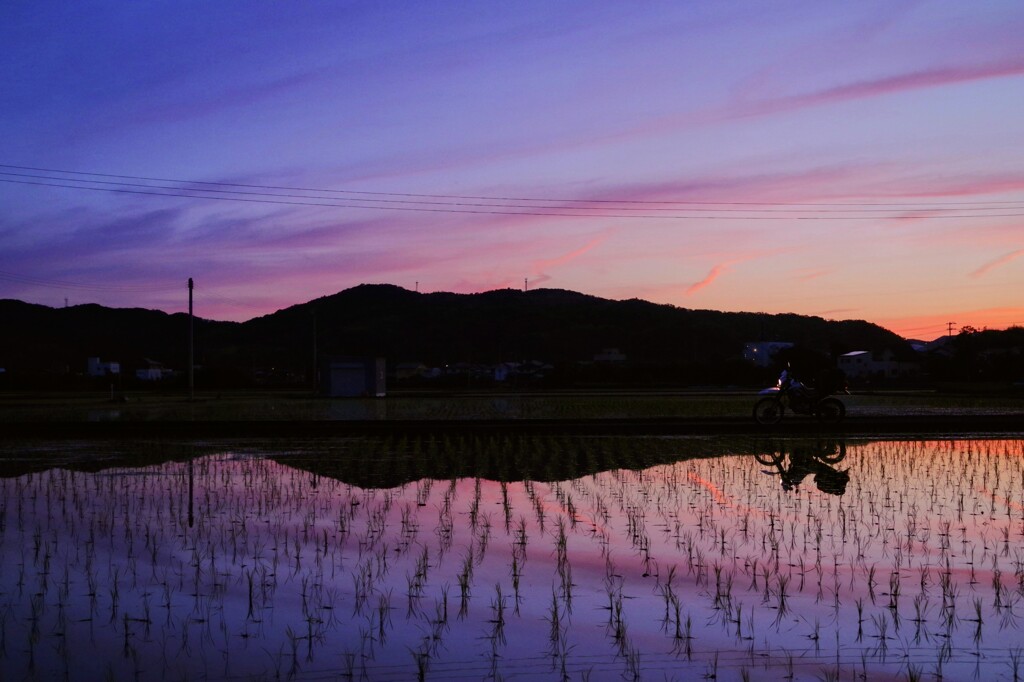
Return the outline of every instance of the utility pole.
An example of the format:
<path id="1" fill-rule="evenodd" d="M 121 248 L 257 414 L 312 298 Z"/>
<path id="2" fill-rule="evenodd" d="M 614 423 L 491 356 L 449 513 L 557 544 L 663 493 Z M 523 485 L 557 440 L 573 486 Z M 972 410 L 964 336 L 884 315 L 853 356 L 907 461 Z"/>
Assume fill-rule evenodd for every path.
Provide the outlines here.
<path id="1" fill-rule="evenodd" d="M 317 394 L 318 388 L 317 341 L 317 318 L 315 307 L 312 311 L 312 354 L 312 377 L 313 393 Z"/>
<path id="2" fill-rule="evenodd" d="M 194 400 L 194 353 L 193 330 L 193 289 L 194 287 L 193 280 L 190 276 L 188 280 L 188 316 L 189 320 L 188 339 L 188 377 L 189 401 Z"/>
<path id="3" fill-rule="evenodd" d="M 527 291 L 528 291 L 528 278 L 524 278 L 524 292 Z"/>
<path id="4" fill-rule="evenodd" d="M 187 469 L 188 471 L 189 484 L 188 489 L 188 525 L 191 529 L 194 524 L 194 473 L 193 462 L 195 455 L 193 451 L 189 456 Z"/>
<path id="5" fill-rule="evenodd" d="M 947 322 L 947 336 L 952 336 L 952 331 L 953 327 L 956 323 L 954 322 Z"/>
<path id="6" fill-rule="evenodd" d="M 415 292 L 418 293 L 419 289 L 418 284 L 419 286 L 419 282 L 417 280 L 415 283 Z"/>

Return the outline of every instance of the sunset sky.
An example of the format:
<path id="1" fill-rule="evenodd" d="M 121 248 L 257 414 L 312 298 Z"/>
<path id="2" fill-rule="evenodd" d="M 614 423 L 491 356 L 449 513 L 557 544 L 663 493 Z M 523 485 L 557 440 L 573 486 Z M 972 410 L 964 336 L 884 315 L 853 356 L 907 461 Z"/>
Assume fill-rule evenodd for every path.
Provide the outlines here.
<path id="1" fill-rule="evenodd" d="M 502 287 L 563 288 L 614 299 L 638 298 L 690 308 L 796 313 L 872 321 L 910 337 L 935 338 L 948 328 L 1024 326 L 1024 3 L 1018 2 L 509 2 L 350 3 L 346 2 L 33 2 L 0 4 L 0 296 L 55 306 L 90 302 L 181 311 L 187 307 L 186 279 L 196 279 L 196 314 L 216 320 L 244 320 L 363 283 L 390 283 L 423 291 L 478 292 Z"/>

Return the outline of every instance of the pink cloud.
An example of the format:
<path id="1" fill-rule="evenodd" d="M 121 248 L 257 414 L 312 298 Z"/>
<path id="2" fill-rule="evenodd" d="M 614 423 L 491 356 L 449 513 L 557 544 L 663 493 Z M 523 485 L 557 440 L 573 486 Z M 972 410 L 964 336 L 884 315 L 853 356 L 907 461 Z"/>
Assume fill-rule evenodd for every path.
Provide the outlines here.
<path id="1" fill-rule="evenodd" d="M 359 175 L 346 174 L 349 181 L 379 181 L 431 172 L 450 171 L 483 163 L 496 163 L 534 157 L 538 154 L 564 153 L 645 138 L 693 126 L 716 125 L 725 120 L 765 116 L 834 103 L 862 99 L 915 90 L 1024 74 L 1024 62 L 1020 58 L 977 65 L 961 65 L 930 69 L 854 82 L 800 94 L 757 100 L 738 99 L 719 107 L 657 118 L 639 126 L 597 132 L 587 131 L 573 135 L 564 131 L 559 136 L 512 145 L 504 144 L 482 149 L 478 146 L 440 157 L 436 154 L 411 162 L 407 159 L 399 166 Z"/>
<path id="2" fill-rule="evenodd" d="M 828 319 L 834 319 L 841 316 L 844 319 L 848 319 L 852 314 L 860 312 L 861 308 L 840 308 L 838 309 L 834 309 L 816 312 L 811 314 Z"/>
<path id="3" fill-rule="evenodd" d="M 548 270 L 574 261 L 603 243 L 608 238 L 608 232 L 598 236 L 580 247 L 554 257 L 534 261 L 527 270 L 528 277 L 515 277 L 491 271 L 472 277 L 462 277 L 445 287 L 457 293 L 472 293 L 509 288 L 522 288 L 525 284 L 531 289 L 538 287 L 553 279 Z M 513 256 L 513 264 L 507 264 L 499 269 L 506 270 L 514 266 L 515 259 L 536 246 L 532 243 L 510 243 L 496 250 L 504 256 Z M 491 245 L 483 247 L 475 246 L 457 256 L 457 262 L 472 261 L 495 252 L 495 248 Z"/>
<path id="4" fill-rule="evenodd" d="M 733 264 L 731 263 L 724 263 L 720 264 L 716 264 L 704 279 L 690 286 L 685 293 L 689 296 L 708 286 L 713 282 Z"/>
<path id="5" fill-rule="evenodd" d="M 1006 254 L 998 258 L 983 265 L 968 275 L 973 278 L 978 278 L 986 274 L 993 269 L 1000 267 L 1016 259 L 1024 254 L 1024 249 L 1020 249 Z"/>
<path id="6" fill-rule="evenodd" d="M 549 281 L 552 277 L 546 272 L 552 268 L 564 265 L 577 259 L 589 252 L 604 242 L 608 236 L 608 232 L 602 234 L 580 247 L 565 254 L 548 259 L 537 260 L 532 266 L 534 277 L 530 279 L 531 284 L 539 284 Z"/>
<path id="7" fill-rule="evenodd" d="M 1018 58 L 1009 61 L 967 66 L 955 66 L 926 70 L 851 83 L 813 92 L 757 102 L 740 106 L 732 113 L 736 116 L 763 115 L 843 101 L 860 99 L 925 88 L 996 78 L 1024 75 L 1024 61 Z"/>

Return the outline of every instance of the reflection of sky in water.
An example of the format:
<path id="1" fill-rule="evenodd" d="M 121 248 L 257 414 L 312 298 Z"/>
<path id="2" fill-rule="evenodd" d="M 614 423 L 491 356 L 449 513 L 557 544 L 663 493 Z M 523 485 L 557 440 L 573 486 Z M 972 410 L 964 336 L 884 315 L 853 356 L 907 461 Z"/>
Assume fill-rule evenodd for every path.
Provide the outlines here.
<path id="1" fill-rule="evenodd" d="M 1024 610 L 1024 443 L 1017 441 L 906 442 L 850 444 L 843 459 L 823 467 L 790 447 L 784 459 L 751 456 L 688 460 L 640 471 L 611 471 L 563 483 L 425 480 L 392 490 L 360 489 L 262 458 L 225 455 L 197 459 L 192 466 L 194 525 L 189 527 L 189 464 L 84 473 L 58 469 L 1 481 L 0 678 L 157 679 L 341 675 L 382 679 L 513 677 L 608 679 L 778 678 L 815 679 L 905 678 L 917 673 L 960 680 L 979 673 L 1013 680 Z M 834 471 L 847 472 L 842 496 L 818 489 L 815 474 L 834 481 Z M 782 486 L 787 468 L 810 467 L 794 486 Z"/>

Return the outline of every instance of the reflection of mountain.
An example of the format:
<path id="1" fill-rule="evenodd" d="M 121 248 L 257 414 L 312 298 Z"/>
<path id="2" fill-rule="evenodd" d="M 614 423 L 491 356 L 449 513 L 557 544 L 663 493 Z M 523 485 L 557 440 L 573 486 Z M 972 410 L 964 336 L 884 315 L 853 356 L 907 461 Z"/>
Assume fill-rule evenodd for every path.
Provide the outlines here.
<path id="1" fill-rule="evenodd" d="M 638 437 L 513 436 L 455 436 L 370 439 L 340 443 L 323 442 L 303 452 L 294 452 L 281 456 L 267 453 L 280 463 L 362 487 L 391 488 L 426 478 L 433 479 L 479 478 L 498 481 L 554 481 L 569 480 L 609 470 L 626 468 L 637 470 L 689 458 L 713 456 L 736 452 L 736 443 L 723 439 L 689 439 Z"/>
<path id="2" fill-rule="evenodd" d="M 193 457 L 210 454 L 219 451 L 208 445 L 203 446 L 187 443 L 144 441 L 93 441 L 48 442 L 32 441 L 4 443 L 0 448 L 0 478 L 11 478 L 58 468 L 74 471 L 99 472 L 113 468 L 139 468 L 159 465 L 172 461 L 183 462 Z"/>
<path id="3" fill-rule="evenodd" d="M 615 469 L 639 470 L 686 459 L 776 451 L 779 442 L 760 438 L 711 438 L 620 436 L 598 437 L 541 435 L 475 435 L 441 434 L 434 436 L 393 436 L 280 441 L 183 443 L 121 442 L 113 443 L 23 447 L 8 445 L 0 454 L 0 477 L 14 477 L 53 468 L 95 472 L 114 467 L 143 467 L 219 453 L 250 453 L 268 457 L 282 464 L 363 488 L 392 488 L 423 479 L 479 478 L 498 481 L 565 481 Z"/>

